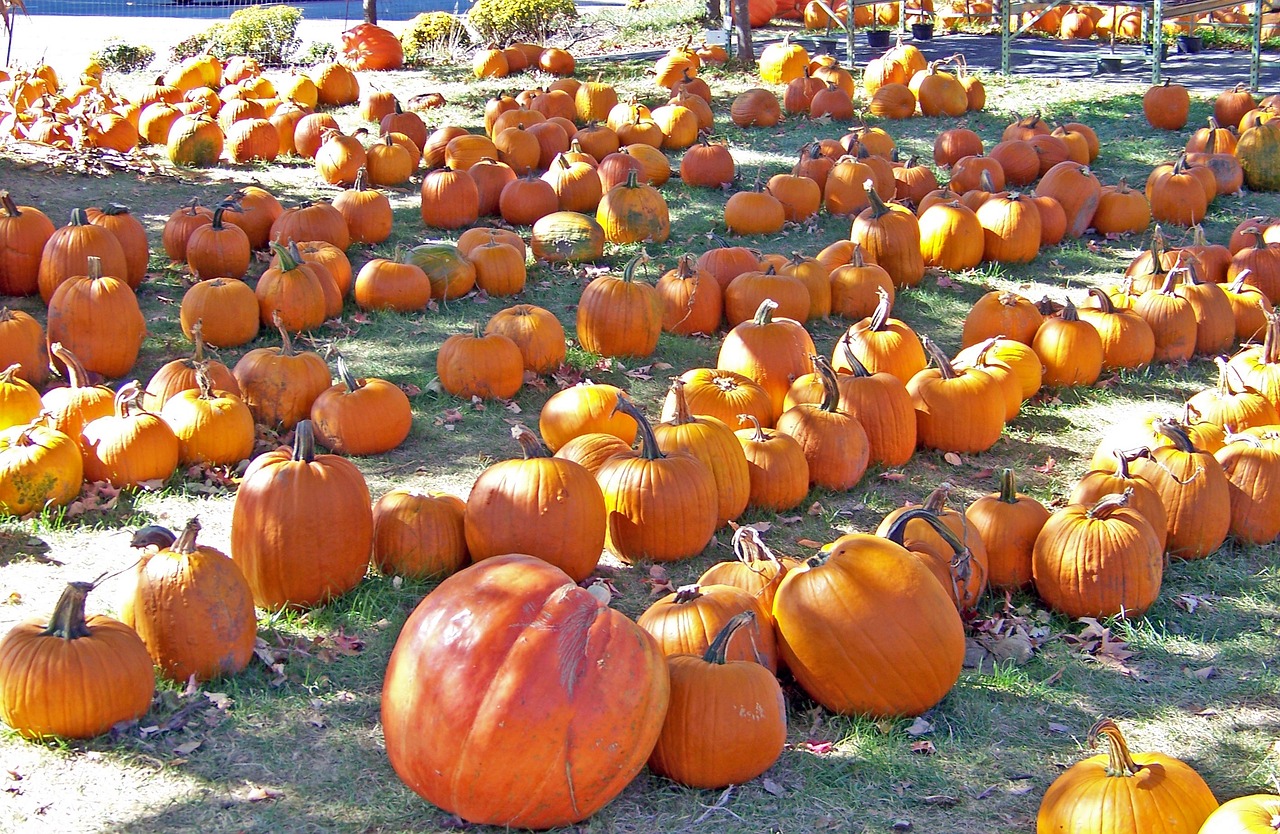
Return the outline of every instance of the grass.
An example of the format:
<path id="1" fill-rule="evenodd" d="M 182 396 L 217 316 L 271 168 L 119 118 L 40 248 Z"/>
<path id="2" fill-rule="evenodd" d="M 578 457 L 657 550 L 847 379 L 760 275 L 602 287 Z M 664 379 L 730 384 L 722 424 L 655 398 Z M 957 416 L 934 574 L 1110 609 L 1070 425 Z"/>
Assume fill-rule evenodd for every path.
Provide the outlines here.
<path id="1" fill-rule="evenodd" d="M 1083 733 L 1102 714 L 1118 717 L 1136 749 L 1161 749 L 1192 762 L 1222 799 L 1271 788 L 1280 770 L 1276 749 L 1278 685 L 1267 659 L 1276 656 L 1280 587 L 1270 549 L 1228 546 L 1207 560 L 1169 565 L 1160 599 L 1144 619 L 1105 623 L 1136 655 L 1122 663 L 1098 662 L 1059 638 L 1083 627 L 1056 616 L 1046 619 L 1046 639 L 1028 663 L 967 668 L 954 690 L 925 717 L 932 730 L 912 736 L 912 720 L 874 721 L 828 714 L 789 684 L 790 745 L 767 776 L 726 792 L 688 790 L 645 773 L 580 832 L 724 831 L 728 834 L 776 830 L 888 832 L 909 821 L 915 830 L 1032 831 L 1039 797 L 1058 772 L 1084 755 Z M 33 744 L 9 734 L 1 737 L 12 826 L 22 831 L 448 831 L 460 824 L 403 788 L 386 763 L 378 720 L 382 673 L 402 622 L 433 584 L 370 576 L 356 591 L 317 611 L 262 616 L 259 637 L 278 670 L 257 659 L 243 674 L 193 692 L 168 684 L 142 724 L 90 742 Z M 948 479 L 964 502 L 996 489 L 994 471 L 1014 465 L 1022 488 L 1053 507 L 1062 503 L 1106 427 L 1153 408 L 1169 411 L 1215 378 L 1212 362 L 1198 358 L 1184 366 L 1118 374 L 1110 386 L 1049 392 L 1027 404 L 993 449 L 952 465 L 938 453 L 920 452 L 893 481 L 874 470 L 850 492 L 812 491 L 789 524 L 768 513 L 748 512 L 743 522 L 771 521 L 765 539 L 780 552 L 804 557 L 842 532 L 873 529 L 883 514 Z M 531 424 L 555 386 L 523 388 L 511 409 L 495 402 L 482 410 L 433 390 L 435 353 L 443 339 L 517 300 L 548 307 L 572 333 L 577 297 L 591 277 L 587 269 L 531 266 L 528 289 L 518 299 L 467 298 L 410 316 L 345 312 L 342 324 L 313 333 L 317 347 L 334 341 L 358 371 L 413 386 L 414 429 L 401 449 L 358 462 L 375 497 L 397 485 L 464 493 L 483 467 L 517 452 L 506 433 L 510 419 Z M 125 531 L 149 522 L 175 527 L 199 512 L 205 542 L 227 549 L 232 501 L 178 477 L 156 492 L 123 495 L 111 509 L 0 522 L 0 624 L 47 612 L 63 582 L 127 568 L 134 559 Z M 1097 128 L 1105 148 L 1095 167 L 1104 181 L 1143 182 L 1152 165 L 1172 158 L 1186 136 L 1152 130 L 1141 117 L 1139 86 L 988 77 L 989 109 L 963 119 L 991 145 L 1014 114 L 1040 110 L 1053 121 L 1081 120 Z M 75 205 L 130 202 L 155 234 L 170 210 L 193 195 L 211 203 L 237 183 L 255 179 L 288 200 L 332 195 L 305 164 L 264 166 L 164 177 L 85 177 L 38 169 L 7 151 L 0 160 L 7 188 L 59 219 Z M 980 268 L 902 293 L 894 313 L 953 352 L 959 345 L 959 323 L 970 304 L 992 287 L 1057 299 L 1112 281 L 1144 241 L 1067 242 L 1024 266 Z M 734 93 L 758 82 L 733 68 L 706 72 L 716 96 L 717 129 L 744 162 L 742 180 L 789 170 L 801 143 L 844 133 L 847 127 L 791 118 L 772 130 L 740 130 L 723 116 Z M 619 385 L 655 414 L 671 377 L 690 367 L 713 364 L 720 340 L 663 336 L 654 357 L 606 364 L 575 348 L 570 361 L 591 379 Z M 683 188 L 677 177 L 662 189 L 672 209 L 672 241 L 650 248 L 653 278 L 685 251 L 701 251 L 722 228 L 723 193 Z M 404 95 L 438 88 L 449 102 L 429 119 L 477 128 L 484 100 L 523 81 L 466 82 L 464 68 L 441 66 L 428 72 L 378 76 L 374 83 Z M 157 260 L 142 294 L 150 335 L 135 373 L 142 379 L 186 348 L 174 315 L 185 281 Z M 635 12 L 636 24 L 600 23 L 617 44 L 679 43 L 701 26 L 691 12 L 670 3 L 645 3 Z M 355 263 L 446 234 L 422 228 L 414 185 L 391 195 L 397 218 L 391 241 L 352 250 Z M 731 240 L 768 251 L 812 253 L 848 232 L 849 220 L 821 216 L 813 231 L 796 226 L 768 238 Z M 1205 222 L 1209 240 L 1223 240 L 1243 216 L 1280 213 L 1274 195 L 1248 194 L 1218 200 Z M 622 593 L 615 606 L 634 617 L 652 601 L 645 570 L 605 561 L 600 570 Z M 885 125 L 904 149 L 930 158 L 933 136 L 956 120 L 919 118 Z M 641 63 L 585 65 L 650 103 L 659 101 Z M 699 557 L 666 567 L 674 584 L 692 582 L 708 565 L 730 555 L 724 531 Z M 985 599 L 977 623 L 1005 615 L 1035 617 L 1033 595 Z M 811 328 L 820 350 L 829 353 L 847 322 L 816 322 Z M 113 610 L 128 581 L 109 581 L 91 601 L 92 610 Z M 609 251 L 603 265 L 617 270 L 637 247 Z M 338 633 L 364 641 L 356 655 L 339 651 Z M 1202 124 L 1212 102 L 1196 100 L 1190 124 Z M 40 313 L 37 301 L 6 298 L 6 303 Z M 358 121 L 353 107 L 336 115 L 346 127 Z M 931 741 L 933 752 L 912 752 L 917 741 Z M 243 349 L 217 356 L 231 366 Z"/>

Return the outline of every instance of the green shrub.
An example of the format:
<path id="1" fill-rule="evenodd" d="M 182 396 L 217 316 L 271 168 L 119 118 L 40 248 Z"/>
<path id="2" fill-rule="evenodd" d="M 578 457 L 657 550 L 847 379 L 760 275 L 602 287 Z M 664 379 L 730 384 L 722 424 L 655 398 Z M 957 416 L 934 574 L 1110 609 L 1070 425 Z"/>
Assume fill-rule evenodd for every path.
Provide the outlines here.
<path id="1" fill-rule="evenodd" d="M 483 39 L 501 43 L 509 43 L 515 40 L 542 42 L 558 23 L 568 18 L 577 18 L 577 12 L 574 0 L 476 0 L 468 13 L 469 22 Z"/>
<path id="2" fill-rule="evenodd" d="M 315 41 L 309 43 L 305 49 L 293 59 L 293 63 L 303 66 L 312 66 L 336 60 L 337 55 L 337 49 L 332 43 Z"/>
<path id="3" fill-rule="evenodd" d="M 458 47 L 471 46 L 471 39 L 461 20 L 456 16 L 447 12 L 430 12 L 420 14 L 407 25 L 400 38 L 404 52 L 406 64 L 412 66 L 422 66 L 433 54 L 453 52 Z"/>
<path id="4" fill-rule="evenodd" d="M 210 35 L 209 31 L 194 34 L 171 47 L 170 52 L 170 58 L 173 63 L 180 63 L 205 51 L 210 41 Z"/>
<path id="5" fill-rule="evenodd" d="M 239 55 L 255 58 L 263 65 L 272 66 L 287 65 L 302 45 L 296 32 L 303 15 L 302 10 L 292 6 L 251 6 L 234 11 L 228 20 L 214 25 L 206 32 L 208 50 L 214 55 L 224 60 L 232 56 Z"/>
<path id="6" fill-rule="evenodd" d="M 152 62 L 156 55 L 155 50 L 146 45 L 133 45 L 114 38 L 106 41 L 100 49 L 91 54 L 91 58 L 105 69 L 123 73 L 145 70 Z"/>

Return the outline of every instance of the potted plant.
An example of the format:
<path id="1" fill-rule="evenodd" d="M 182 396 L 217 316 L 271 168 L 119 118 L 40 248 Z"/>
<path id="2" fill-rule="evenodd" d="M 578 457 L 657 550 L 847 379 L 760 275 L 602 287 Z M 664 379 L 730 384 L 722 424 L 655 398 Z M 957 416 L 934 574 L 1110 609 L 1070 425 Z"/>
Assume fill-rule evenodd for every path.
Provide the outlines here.
<path id="1" fill-rule="evenodd" d="M 1201 52 L 1203 48 L 1203 41 L 1202 37 L 1194 33 L 1177 34 L 1176 41 L 1176 52 L 1180 54 L 1196 54 Z"/>
<path id="2" fill-rule="evenodd" d="M 873 3 L 870 8 L 870 24 L 866 30 L 867 42 L 869 47 L 884 49 L 891 45 L 892 33 L 881 21 L 878 5 Z"/>
<path id="3" fill-rule="evenodd" d="M 932 14 L 922 11 L 910 25 L 913 40 L 932 40 L 934 32 L 934 19 Z"/>

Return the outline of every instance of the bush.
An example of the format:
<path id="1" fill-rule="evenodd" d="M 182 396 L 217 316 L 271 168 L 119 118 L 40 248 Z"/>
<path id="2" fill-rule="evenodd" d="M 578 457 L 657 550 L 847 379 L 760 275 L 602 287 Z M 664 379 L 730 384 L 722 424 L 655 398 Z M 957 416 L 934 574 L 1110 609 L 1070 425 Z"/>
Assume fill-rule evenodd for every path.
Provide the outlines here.
<path id="1" fill-rule="evenodd" d="M 108 39 L 100 49 L 91 54 L 91 58 L 105 69 L 123 73 L 128 73 L 146 69 L 152 62 L 156 55 L 155 50 L 146 45 L 132 45 L 117 39 Z"/>
<path id="2" fill-rule="evenodd" d="M 293 63 L 303 66 L 311 66 L 334 61 L 337 57 L 337 49 L 332 43 L 315 41 L 308 44 L 306 48 L 294 59 Z"/>
<path id="3" fill-rule="evenodd" d="M 238 55 L 255 58 L 264 66 L 279 66 L 288 64 L 302 44 L 296 32 L 303 15 L 302 10 L 291 6 L 251 6 L 234 11 L 227 21 L 216 24 L 204 33 L 188 39 L 174 47 L 174 58 L 180 60 L 190 55 L 178 55 L 180 49 L 186 52 L 189 47 L 201 41 L 201 45 L 189 54 L 196 54 L 205 49 L 222 60 Z"/>
<path id="4" fill-rule="evenodd" d="M 170 58 L 173 63 L 177 64 L 204 52 L 210 42 L 210 33 L 207 31 L 194 34 L 171 47 L 170 52 Z"/>
<path id="5" fill-rule="evenodd" d="M 431 12 L 419 14 L 407 25 L 400 38 L 404 52 L 406 65 L 420 66 L 426 62 L 431 55 L 438 53 L 452 53 L 457 47 L 466 47 L 471 45 L 471 39 L 461 20 L 456 16 L 447 12 Z"/>
<path id="6" fill-rule="evenodd" d="M 469 22 L 483 39 L 501 43 L 509 43 L 515 40 L 526 40 L 539 43 L 545 40 L 556 24 L 567 18 L 577 18 L 577 12 L 574 0 L 476 0 L 468 13 Z"/>

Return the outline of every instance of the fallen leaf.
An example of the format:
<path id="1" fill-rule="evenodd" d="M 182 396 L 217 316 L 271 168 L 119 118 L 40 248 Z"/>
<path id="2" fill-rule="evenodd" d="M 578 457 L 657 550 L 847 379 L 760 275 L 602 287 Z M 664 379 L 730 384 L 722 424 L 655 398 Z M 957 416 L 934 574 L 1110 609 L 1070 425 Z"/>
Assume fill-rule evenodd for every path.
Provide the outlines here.
<path id="1" fill-rule="evenodd" d="M 879 475 L 880 478 L 887 481 L 901 481 L 905 479 L 905 474 L 900 472 L 886 472 Z"/>
<path id="2" fill-rule="evenodd" d="M 946 452 L 943 457 L 944 461 L 953 466 L 962 466 L 963 461 L 960 455 L 954 452 Z"/>
<path id="3" fill-rule="evenodd" d="M 824 509 L 820 503 L 816 502 L 809 507 L 807 514 L 810 516 L 818 516 L 824 514 Z"/>
<path id="4" fill-rule="evenodd" d="M 504 408 L 510 412 L 517 414 L 523 413 L 521 407 L 514 401 L 504 401 Z"/>
<path id="5" fill-rule="evenodd" d="M 246 799 L 250 802 L 260 802 L 270 800 L 278 799 L 284 796 L 283 792 L 272 788 L 255 787 L 248 792 Z"/>
<path id="6" fill-rule="evenodd" d="M 957 797 L 946 795 L 929 795 L 920 798 L 920 800 L 923 804 L 944 807 L 952 807 L 960 803 Z"/>
<path id="7" fill-rule="evenodd" d="M 928 734 L 934 731 L 934 725 L 922 716 L 917 716 L 911 725 L 906 728 L 906 733 L 911 736 L 916 737 Z"/>
<path id="8" fill-rule="evenodd" d="M 1188 674 L 1192 677 L 1205 681 L 1218 676 L 1218 670 L 1213 665 L 1199 669 L 1193 670 L 1188 670 Z"/>
<path id="9" fill-rule="evenodd" d="M 812 539 L 802 538 L 796 542 L 798 546 L 813 548 L 820 548 L 824 546 L 824 543 L 811 540 Z"/>
<path id="10" fill-rule="evenodd" d="M 796 524 L 802 521 L 802 517 L 797 515 L 798 516 L 783 516 L 778 518 L 779 523 L 786 525 Z"/>
<path id="11" fill-rule="evenodd" d="M 769 778 L 763 778 L 761 786 L 766 792 L 774 796 L 781 797 L 786 795 L 786 791 L 780 784 Z"/>
<path id="12" fill-rule="evenodd" d="M 1044 464 L 1032 467 L 1033 470 L 1044 474 L 1050 474 L 1056 467 L 1056 461 L 1052 456 L 1048 456 Z"/>
<path id="13" fill-rule="evenodd" d="M 173 751 L 180 756 L 184 757 L 189 755 L 201 746 L 202 742 L 201 740 L 195 740 L 179 745 Z"/>
<path id="14" fill-rule="evenodd" d="M 925 739 L 914 741 L 910 746 L 910 752 L 923 755 L 933 755 L 937 753 L 936 748 L 932 741 Z"/>
<path id="15" fill-rule="evenodd" d="M 797 745 L 797 749 L 803 750 L 820 756 L 829 754 L 833 751 L 835 746 L 833 742 L 827 741 L 805 741 Z"/>

